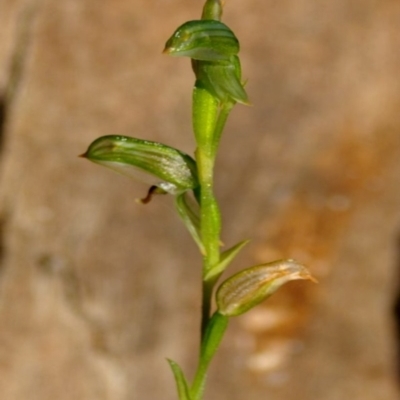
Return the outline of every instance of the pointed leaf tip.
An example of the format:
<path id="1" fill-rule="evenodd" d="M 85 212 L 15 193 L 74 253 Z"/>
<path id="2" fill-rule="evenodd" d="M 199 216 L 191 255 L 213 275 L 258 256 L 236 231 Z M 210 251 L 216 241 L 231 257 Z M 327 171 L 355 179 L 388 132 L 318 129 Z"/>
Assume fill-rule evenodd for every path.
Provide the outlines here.
<path id="1" fill-rule="evenodd" d="M 191 395 L 190 397 L 190 392 L 188 383 L 180 366 L 174 361 L 170 359 L 167 359 L 168 362 L 174 375 L 175 380 L 178 392 L 179 400 L 192 400 Z"/>

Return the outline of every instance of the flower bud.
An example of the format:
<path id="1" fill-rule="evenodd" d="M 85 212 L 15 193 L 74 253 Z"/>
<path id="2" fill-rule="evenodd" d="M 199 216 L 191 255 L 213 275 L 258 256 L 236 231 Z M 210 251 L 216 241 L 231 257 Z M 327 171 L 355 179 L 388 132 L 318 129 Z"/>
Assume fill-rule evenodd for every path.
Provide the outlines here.
<path id="1" fill-rule="evenodd" d="M 130 137 L 109 135 L 101 137 L 93 142 L 82 156 L 94 162 L 141 181 L 143 181 L 159 188 L 163 191 L 174 195 L 178 195 L 190 189 L 195 189 L 198 185 L 196 163 L 190 156 L 176 149 L 159 143 Z"/>
<path id="2" fill-rule="evenodd" d="M 229 27 L 219 21 L 211 20 L 193 20 L 185 23 L 178 28 L 167 42 L 165 46 L 164 53 L 174 56 L 185 56 L 196 60 L 211 61 L 220 61 L 224 60 L 228 61 L 232 55 L 238 54 L 239 50 L 239 43 L 236 37 Z"/>
<path id="3" fill-rule="evenodd" d="M 221 284 L 216 293 L 216 299 L 219 313 L 226 316 L 236 316 L 244 313 L 261 302 L 266 299 L 284 284 L 292 280 L 306 279 L 316 282 L 307 269 L 293 260 L 280 260 L 246 269 L 234 275 Z"/>
<path id="4" fill-rule="evenodd" d="M 221 20 L 222 13 L 223 11 L 223 7 L 221 1 L 222 0 L 207 0 L 205 4 L 204 5 L 202 15 L 202 20 Z"/>

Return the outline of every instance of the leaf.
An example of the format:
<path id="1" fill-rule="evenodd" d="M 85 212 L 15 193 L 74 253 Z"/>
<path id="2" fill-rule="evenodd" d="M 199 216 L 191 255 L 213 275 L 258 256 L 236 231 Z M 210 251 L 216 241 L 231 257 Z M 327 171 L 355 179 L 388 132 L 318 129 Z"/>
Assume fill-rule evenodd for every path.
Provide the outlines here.
<path id="1" fill-rule="evenodd" d="M 101 137 L 94 141 L 82 156 L 94 162 L 126 175 L 160 188 L 164 192 L 176 195 L 180 194 L 190 189 L 194 189 L 198 186 L 196 162 L 188 155 L 176 149 L 160 143 L 124 136 L 109 135 Z"/>
<path id="2" fill-rule="evenodd" d="M 174 375 L 175 380 L 177 387 L 179 398 L 179 400 L 192 400 L 190 393 L 188 384 L 185 378 L 182 370 L 178 364 L 172 360 L 168 359 L 167 360 L 171 368 Z"/>
<path id="3" fill-rule="evenodd" d="M 186 193 L 184 193 L 176 197 L 176 208 L 178 213 L 185 225 L 194 240 L 199 247 L 200 251 L 204 256 L 205 250 L 200 234 L 200 226 L 199 217 L 193 209 L 193 207 L 189 205 L 188 200 Z"/>
<path id="4" fill-rule="evenodd" d="M 209 281 L 217 277 L 224 272 L 227 267 L 234 259 L 245 245 L 250 242 L 247 240 L 243 240 L 221 254 L 220 262 L 207 273 L 204 278 L 205 281 Z"/>
<path id="5" fill-rule="evenodd" d="M 223 315 L 231 317 L 239 315 L 244 313 L 269 297 L 284 284 L 292 280 L 306 279 L 315 282 L 316 281 L 309 272 L 307 268 L 293 260 L 281 260 L 248 268 L 234 275 L 221 284 L 216 293 L 216 300 L 219 312 Z"/>

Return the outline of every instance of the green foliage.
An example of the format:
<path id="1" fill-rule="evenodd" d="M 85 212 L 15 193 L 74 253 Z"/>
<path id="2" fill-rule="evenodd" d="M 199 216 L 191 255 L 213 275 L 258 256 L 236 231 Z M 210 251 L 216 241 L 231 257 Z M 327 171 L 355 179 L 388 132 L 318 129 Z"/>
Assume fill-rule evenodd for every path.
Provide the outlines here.
<path id="1" fill-rule="evenodd" d="M 174 375 L 175 380 L 177 387 L 178 394 L 179 400 L 193 400 L 193 399 L 190 394 L 190 391 L 189 386 L 186 380 L 183 372 L 179 365 L 175 362 L 173 360 L 167 359 L 168 362 L 171 368 Z"/>

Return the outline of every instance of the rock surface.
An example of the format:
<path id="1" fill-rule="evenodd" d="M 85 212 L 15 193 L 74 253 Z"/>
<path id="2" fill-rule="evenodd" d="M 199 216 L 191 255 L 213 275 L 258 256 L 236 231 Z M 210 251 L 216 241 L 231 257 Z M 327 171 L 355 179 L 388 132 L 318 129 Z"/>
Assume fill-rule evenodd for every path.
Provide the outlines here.
<path id="1" fill-rule="evenodd" d="M 118 133 L 161 141 L 191 153 L 190 102 L 193 80 L 188 61 L 160 55 L 165 40 L 181 22 L 199 17 L 201 5 L 193 2 L 128 0 L 5 0 L 0 3 L 0 68 L 1 202 L 0 225 L 0 384 L 3 400 L 75 400 L 175 399 L 174 384 L 164 358 L 176 359 L 187 371 L 194 368 L 198 331 L 199 259 L 193 244 L 174 214 L 171 198 L 158 197 L 148 206 L 138 206 L 133 199 L 143 196 L 147 188 L 76 158 L 96 136 Z M 236 268 L 284 257 L 296 258 L 309 266 L 321 284 L 292 283 L 255 311 L 233 321 L 211 373 L 207 398 L 238 400 L 276 400 L 397 399 L 397 346 L 392 311 L 398 288 L 400 209 L 400 102 L 399 3 L 395 1 L 338 0 L 334 2 L 227 0 L 224 19 L 241 39 L 243 70 L 253 107 L 236 107 L 222 141 L 217 173 L 217 189 L 225 221 L 224 242 L 228 245 L 246 237 L 254 239 L 235 264 Z"/>

